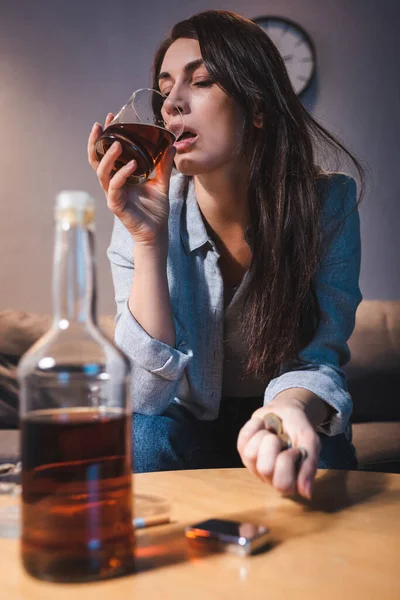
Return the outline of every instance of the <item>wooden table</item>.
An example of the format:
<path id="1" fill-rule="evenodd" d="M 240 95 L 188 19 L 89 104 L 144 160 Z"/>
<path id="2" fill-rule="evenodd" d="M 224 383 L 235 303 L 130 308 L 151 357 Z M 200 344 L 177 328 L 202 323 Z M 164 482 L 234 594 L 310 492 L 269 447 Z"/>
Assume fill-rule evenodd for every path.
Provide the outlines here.
<path id="1" fill-rule="evenodd" d="M 173 523 L 138 531 L 137 572 L 133 575 L 113 580 L 78 585 L 56 584 L 35 581 L 25 574 L 20 566 L 18 540 L 0 539 L 0 598 L 7 600 L 148 600 L 156 599 L 191 600 L 248 598 L 253 599 L 287 599 L 355 600 L 362 599 L 395 600 L 400 598 L 400 475 L 380 473 L 329 471 L 319 471 L 312 502 L 282 497 L 268 485 L 263 485 L 244 469 L 152 473 L 135 476 L 134 484 L 138 493 L 162 496 L 171 503 Z M 183 532 L 187 524 L 212 517 L 219 517 L 252 521 L 271 527 L 273 543 L 269 551 L 250 557 L 242 557 L 226 554 L 199 554 L 188 548 Z"/>

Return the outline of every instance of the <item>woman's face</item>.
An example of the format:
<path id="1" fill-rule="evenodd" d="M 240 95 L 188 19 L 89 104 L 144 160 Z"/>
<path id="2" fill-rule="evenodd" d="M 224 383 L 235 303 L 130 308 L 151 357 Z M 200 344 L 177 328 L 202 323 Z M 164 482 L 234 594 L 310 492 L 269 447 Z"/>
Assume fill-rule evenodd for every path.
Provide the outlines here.
<path id="1" fill-rule="evenodd" d="M 208 173 L 227 167 L 236 168 L 240 163 L 239 151 L 243 132 L 244 117 L 236 102 L 221 89 L 211 78 L 203 62 L 198 41 L 184 38 L 180 38 L 174 42 L 166 52 L 161 68 L 159 78 L 160 91 L 169 97 L 164 103 L 163 115 L 168 127 L 176 120 L 176 113 L 171 103 L 177 105 L 183 113 L 185 130 L 182 140 L 174 143 L 177 150 L 175 161 L 178 170 L 185 175 L 196 175 Z"/>

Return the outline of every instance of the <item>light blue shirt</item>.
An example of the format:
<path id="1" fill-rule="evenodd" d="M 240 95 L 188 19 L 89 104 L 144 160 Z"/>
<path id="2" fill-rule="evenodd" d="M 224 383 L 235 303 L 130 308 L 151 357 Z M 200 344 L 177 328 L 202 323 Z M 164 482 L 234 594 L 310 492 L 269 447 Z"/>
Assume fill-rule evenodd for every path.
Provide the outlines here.
<path id="1" fill-rule="evenodd" d="M 133 274 L 133 238 L 119 220 L 115 219 L 111 243 L 108 249 L 108 256 L 111 264 L 117 307 L 115 341 L 132 362 L 132 399 L 135 412 L 152 415 L 162 414 L 171 402 L 183 403 L 198 419 L 211 420 L 217 418 L 222 390 L 224 367 L 224 289 L 222 276 L 218 265 L 219 253 L 214 243 L 207 233 L 195 195 L 193 181 L 189 183 L 187 196 L 184 192 L 184 176 L 176 175 L 171 179 L 167 275 L 176 331 L 176 348 L 171 347 L 149 336 L 130 313 L 128 302 Z M 316 276 L 316 288 L 322 320 L 313 340 L 300 354 L 301 362 L 282 365 L 279 376 L 264 384 L 264 404 L 268 404 L 277 394 L 290 388 L 304 388 L 314 393 L 334 408 L 335 412 L 329 422 L 318 429 L 329 435 L 335 435 L 347 430 L 353 404 L 347 390 L 345 375 L 342 368 L 350 358 L 347 342 L 354 328 L 356 310 L 361 298 L 358 281 L 361 255 L 359 216 L 356 205 L 356 185 L 354 180 L 346 175 L 336 174 L 329 177 L 321 186 L 329 186 L 322 208 L 323 254 Z M 246 275 L 236 293 L 239 297 L 246 283 Z M 254 387 L 254 382 L 249 382 L 249 388 Z"/>

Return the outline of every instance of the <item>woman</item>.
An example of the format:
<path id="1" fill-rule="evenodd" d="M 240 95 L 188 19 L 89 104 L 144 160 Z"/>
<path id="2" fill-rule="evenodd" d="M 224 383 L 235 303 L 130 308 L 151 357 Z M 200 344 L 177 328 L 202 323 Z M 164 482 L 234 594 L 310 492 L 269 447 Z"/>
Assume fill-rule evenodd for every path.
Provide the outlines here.
<path id="1" fill-rule="evenodd" d="M 136 170 L 134 161 L 112 175 L 112 168 L 122 149 L 117 142 L 98 163 L 93 147 L 103 128 L 95 123 L 88 142 L 89 159 L 105 192 L 108 206 L 116 218 L 109 252 L 118 309 L 115 341 L 131 359 L 134 412 L 134 471 L 239 466 L 243 463 L 253 474 L 286 494 L 297 491 L 309 499 L 316 468 L 354 468 L 356 464 L 349 423 L 352 405 L 341 367 L 349 360 L 347 341 L 354 327 L 355 310 L 361 299 L 358 283 L 360 256 L 359 224 L 354 179 L 341 174 L 328 174 L 315 166 L 315 147 L 322 142 L 349 155 L 363 177 L 357 161 L 305 111 L 292 89 L 283 62 L 271 41 L 257 25 L 227 11 L 206 11 L 176 25 L 155 56 L 153 86 L 167 96 L 162 111 L 171 126 L 176 104 L 184 115 L 186 134 L 166 155 L 156 170 L 156 177 L 143 185 L 125 186 L 126 178 Z M 179 173 L 171 177 L 174 162 Z M 105 127 L 114 117 L 108 114 Z"/>

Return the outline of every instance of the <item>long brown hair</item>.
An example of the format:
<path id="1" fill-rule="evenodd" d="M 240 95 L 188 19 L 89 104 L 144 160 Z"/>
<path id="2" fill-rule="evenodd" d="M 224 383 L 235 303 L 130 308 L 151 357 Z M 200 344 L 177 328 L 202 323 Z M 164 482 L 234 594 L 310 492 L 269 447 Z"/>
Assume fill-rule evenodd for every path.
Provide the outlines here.
<path id="1" fill-rule="evenodd" d="M 313 338 L 319 322 L 319 312 L 314 280 L 319 261 L 321 248 L 321 225 L 320 221 L 323 190 L 329 187 L 318 183 L 330 176 L 315 166 L 315 148 L 326 147 L 335 154 L 344 153 L 356 167 L 361 184 L 360 198 L 364 185 L 363 169 L 355 157 L 331 134 L 327 131 L 306 111 L 293 90 L 283 61 L 274 44 L 258 25 L 233 13 L 222 11 L 205 11 L 175 25 L 169 37 L 161 44 L 154 59 L 153 86 L 158 89 L 158 77 L 165 54 L 173 42 L 180 38 L 198 39 L 203 60 L 213 80 L 242 107 L 245 119 L 245 132 L 242 148 L 243 155 L 251 158 L 248 191 L 250 225 L 246 236 L 252 251 L 252 260 L 249 268 L 247 292 L 242 322 L 243 337 L 247 345 L 247 372 L 267 381 L 277 374 L 281 363 L 297 359 L 300 351 Z M 256 114 L 262 117 L 262 129 L 257 128 L 253 125 Z"/>

